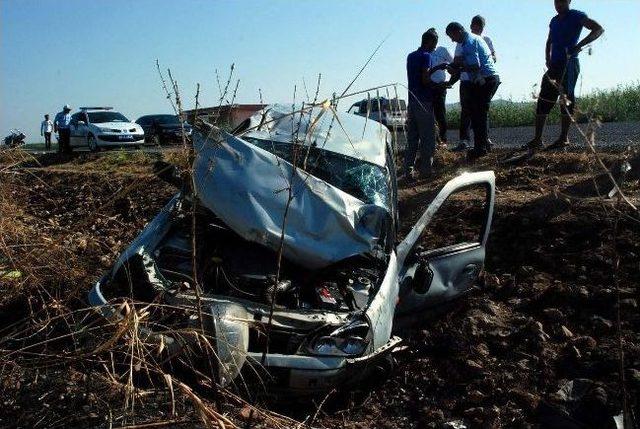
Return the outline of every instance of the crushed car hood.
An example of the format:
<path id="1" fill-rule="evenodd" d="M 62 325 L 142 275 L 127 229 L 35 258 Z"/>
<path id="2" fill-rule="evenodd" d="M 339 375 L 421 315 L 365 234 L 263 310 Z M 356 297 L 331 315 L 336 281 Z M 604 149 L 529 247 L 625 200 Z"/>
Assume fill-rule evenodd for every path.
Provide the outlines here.
<path id="1" fill-rule="evenodd" d="M 368 204 L 328 183 L 313 176 L 271 153 L 231 134 L 221 132 L 214 138 L 197 133 L 194 139 L 196 153 L 194 183 L 199 201 L 242 237 L 250 241 L 259 243 L 277 251 L 283 241 L 283 256 L 288 260 L 310 269 L 319 269 L 349 257 L 374 251 L 380 242 L 382 232 L 389 223 L 390 215 L 387 208 L 373 204 Z M 292 199 L 287 210 L 289 193 L 289 181 L 292 177 Z M 285 231 L 282 238 L 282 229 L 285 211 L 287 211 Z M 384 150 L 385 140 L 377 140 Z"/>

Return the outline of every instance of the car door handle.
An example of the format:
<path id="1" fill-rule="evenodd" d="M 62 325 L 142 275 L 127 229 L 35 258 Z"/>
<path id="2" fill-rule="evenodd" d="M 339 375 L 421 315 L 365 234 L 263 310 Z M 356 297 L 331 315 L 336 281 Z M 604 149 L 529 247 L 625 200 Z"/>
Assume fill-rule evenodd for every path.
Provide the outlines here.
<path id="1" fill-rule="evenodd" d="M 463 269 L 462 273 L 467 276 L 471 278 L 475 278 L 479 273 L 480 270 L 478 265 L 474 263 L 470 264 L 469 264 Z"/>

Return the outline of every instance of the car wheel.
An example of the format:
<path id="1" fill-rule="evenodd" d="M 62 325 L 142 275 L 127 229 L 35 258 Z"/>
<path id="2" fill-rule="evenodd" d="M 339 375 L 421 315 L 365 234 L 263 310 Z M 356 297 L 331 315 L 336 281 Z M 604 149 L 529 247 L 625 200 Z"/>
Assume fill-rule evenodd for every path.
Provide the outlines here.
<path id="1" fill-rule="evenodd" d="M 87 145 L 90 151 L 93 152 L 98 152 L 100 148 L 99 147 L 97 143 L 97 139 L 93 135 L 89 135 L 87 138 Z"/>
<path id="2" fill-rule="evenodd" d="M 152 137 L 151 141 L 154 146 L 161 146 L 161 142 L 159 136 L 156 134 L 155 133 Z"/>

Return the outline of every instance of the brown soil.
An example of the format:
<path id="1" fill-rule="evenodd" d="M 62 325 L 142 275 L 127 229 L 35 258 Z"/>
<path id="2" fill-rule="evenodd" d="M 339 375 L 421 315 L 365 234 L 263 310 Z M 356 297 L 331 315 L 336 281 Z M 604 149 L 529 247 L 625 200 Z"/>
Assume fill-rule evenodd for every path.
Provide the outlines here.
<path id="1" fill-rule="evenodd" d="M 581 153 L 540 155 L 521 166 L 497 166 L 498 154 L 471 168 L 454 155 L 441 156 L 437 179 L 401 189 L 401 213 L 404 232 L 410 227 L 444 183 L 463 169 L 495 169 L 497 180 L 496 206 L 488 249 L 483 290 L 430 315 L 424 325 L 403 333 L 406 347 L 396 354 L 396 366 L 389 376 L 358 392 L 334 394 L 326 401 L 312 424 L 317 427 L 450 427 L 446 423 L 459 420 L 471 427 L 545 427 L 547 404 L 562 404 L 556 392 L 569 380 L 589 379 L 597 395 L 590 399 L 589 413 L 579 410 L 572 414 L 589 427 L 601 427 L 607 416 L 618 414 L 622 406 L 618 334 L 616 327 L 617 302 L 620 306 L 626 385 L 631 406 L 640 391 L 640 274 L 639 216 L 623 203 L 598 198 L 598 192 L 608 193 L 611 187 L 591 157 Z M 124 387 L 110 379 L 99 358 L 78 357 L 71 341 L 53 345 L 59 358 L 42 361 L 35 353 L 48 353 L 40 347 L 14 354 L 16 331 L 60 314 L 59 308 L 79 309 L 89 288 L 175 191 L 149 173 L 155 156 L 110 154 L 60 158 L 54 154 L 27 162 L 14 153 L 0 160 L 0 272 L 9 268 L 22 274 L 19 278 L 0 277 L 0 327 L 15 323 L 0 333 L 1 398 L 0 427 L 86 427 L 163 422 L 192 426 L 200 423 L 197 405 L 176 391 L 176 416 L 171 417 L 171 395 L 163 384 L 142 389 L 134 407 L 124 404 Z M 453 210 L 425 238 L 425 245 L 432 245 L 441 237 L 459 241 L 473 226 L 474 214 L 465 211 L 474 195 L 465 195 L 452 203 Z M 274 406 L 277 411 L 301 420 L 317 412 L 313 404 L 303 407 Z M 631 173 L 623 189 L 635 204 L 640 203 L 637 169 Z M 225 409 L 241 428 L 246 422 L 246 411 L 228 399 Z M 601 155 L 609 167 L 624 154 L 611 152 Z M 200 395 L 209 406 L 214 398 L 201 388 Z M 259 426 L 275 426 L 275 421 L 258 418 Z M 69 326 L 80 321 L 66 317 Z"/>

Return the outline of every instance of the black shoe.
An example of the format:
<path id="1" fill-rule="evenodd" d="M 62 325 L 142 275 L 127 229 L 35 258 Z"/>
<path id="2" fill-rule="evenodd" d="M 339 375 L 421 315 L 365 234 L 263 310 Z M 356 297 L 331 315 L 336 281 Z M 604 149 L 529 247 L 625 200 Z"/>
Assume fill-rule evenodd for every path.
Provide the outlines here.
<path id="1" fill-rule="evenodd" d="M 467 151 L 467 161 L 472 162 L 486 155 L 488 151 L 484 149 L 480 149 L 474 148 Z"/>
<path id="2" fill-rule="evenodd" d="M 542 141 L 532 140 L 526 144 L 521 147 L 522 150 L 526 150 L 535 151 L 540 149 L 544 146 L 543 145 Z"/>
<path id="3" fill-rule="evenodd" d="M 567 149 L 570 143 L 566 140 L 564 140 L 559 139 L 545 148 L 547 150 L 552 151 L 556 150 L 563 151 Z"/>
<path id="4" fill-rule="evenodd" d="M 461 140 L 457 146 L 451 149 L 452 152 L 463 152 L 467 150 L 468 150 L 468 141 L 466 140 Z"/>
<path id="5" fill-rule="evenodd" d="M 419 175 L 420 179 L 428 179 L 432 177 L 432 169 L 422 169 L 419 171 Z"/>

